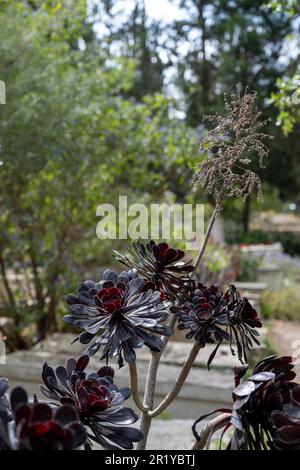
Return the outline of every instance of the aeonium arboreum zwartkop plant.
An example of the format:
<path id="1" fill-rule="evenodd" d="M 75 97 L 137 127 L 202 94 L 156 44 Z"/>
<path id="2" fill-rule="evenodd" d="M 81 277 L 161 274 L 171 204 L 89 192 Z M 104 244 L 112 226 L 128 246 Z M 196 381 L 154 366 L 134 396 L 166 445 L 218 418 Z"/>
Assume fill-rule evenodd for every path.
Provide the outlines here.
<path id="1" fill-rule="evenodd" d="M 210 439 L 216 430 L 224 428 L 220 438 L 220 446 L 226 432 L 232 427 L 234 431 L 227 445 L 228 450 L 277 450 L 281 449 L 290 450 L 300 450 L 300 385 L 292 381 L 296 375 L 294 371 L 291 356 L 281 357 L 271 356 L 263 360 L 256 365 L 252 373 L 247 379 L 243 379 L 247 371 L 248 367 L 236 367 L 235 372 L 235 379 L 236 387 L 233 391 L 233 405 L 231 410 L 216 410 L 197 419 L 193 426 L 193 431 L 196 438 L 195 448 L 203 448 Z M 222 412 L 217 419 L 209 423 L 201 438 L 197 431 L 197 424 L 204 419 L 217 412 Z"/>
<path id="2" fill-rule="evenodd" d="M 256 107 L 256 95 L 247 92 L 243 94 L 239 91 L 225 101 L 225 116 L 208 117 L 210 122 L 216 121 L 216 127 L 210 130 L 199 144 L 206 156 L 197 169 L 194 180 L 195 186 L 200 185 L 215 198 L 215 208 L 197 257 L 193 263 L 185 260 L 185 253 L 162 242 L 135 243 L 126 253 L 116 253 L 116 257 L 127 269 L 119 273 L 107 269 L 96 281 L 87 280 L 80 285 L 77 293 L 65 296 L 70 312 L 64 318 L 65 322 L 78 329 L 78 335 L 73 339 L 83 345 L 83 355 L 79 358 L 68 358 L 64 364 L 54 368 L 46 363 L 43 368 L 41 391 L 47 401 L 39 402 L 36 397 L 30 402 L 25 391 L 19 388 L 12 390 L 10 401 L 6 396 L 8 385 L 6 379 L 0 379 L 0 449 L 90 449 L 95 444 L 103 449 L 132 449 L 136 443 L 139 450 L 146 448 L 148 434 L 153 419 L 168 407 L 177 397 L 200 350 L 210 344 L 214 347 L 207 364 L 209 369 L 221 344 L 227 343 L 242 364 L 235 372 L 236 386 L 233 392 L 233 410 L 216 410 L 223 414 L 208 422 L 199 434 L 197 425 L 204 417 L 200 417 L 193 427 L 195 439 L 194 449 L 208 448 L 213 433 L 219 428 L 235 428 L 227 448 L 234 449 L 268 449 L 299 448 L 299 424 L 300 407 L 299 386 L 292 381 L 295 375 L 289 358 L 267 358 L 258 364 L 249 378 L 242 380 L 247 368 L 246 364 L 249 351 L 258 341 L 259 329 L 262 325 L 256 311 L 247 299 L 241 296 L 233 284 L 224 291 L 217 285 L 204 286 L 201 282 L 201 262 L 212 227 L 227 197 L 248 197 L 254 189 L 261 197 L 261 182 L 253 167 L 253 159 L 257 159 L 261 166 L 268 152 L 264 142 L 267 136 L 260 131 L 264 124 Z M 175 328 L 184 330 L 192 346 L 174 386 L 159 404 L 154 403 L 156 377 L 161 357 Z M 151 353 L 143 401 L 140 397 L 136 360 L 141 347 L 149 349 Z M 111 361 L 121 367 L 128 367 L 130 388 L 118 388 L 114 381 L 114 371 L 110 366 Z M 140 413 L 139 429 L 131 426 L 138 418 L 134 411 L 122 404 L 131 396 Z M 96 371 L 86 371 L 92 356 L 106 362 Z"/>

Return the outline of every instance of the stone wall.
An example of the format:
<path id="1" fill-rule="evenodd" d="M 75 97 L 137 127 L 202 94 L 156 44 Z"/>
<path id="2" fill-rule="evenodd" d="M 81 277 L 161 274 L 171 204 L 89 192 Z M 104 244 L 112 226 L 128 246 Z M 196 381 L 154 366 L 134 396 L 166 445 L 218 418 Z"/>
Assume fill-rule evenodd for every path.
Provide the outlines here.
<path id="1" fill-rule="evenodd" d="M 228 346 L 221 346 L 215 360 L 212 368 L 209 372 L 206 367 L 207 360 L 211 352 L 211 348 L 209 346 L 200 352 L 196 361 L 178 398 L 164 413 L 163 418 L 188 418 L 192 419 L 215 408 L 231 405 L 231 392 L 234 387 L 233 380 L 233 367 L 238 364 L 236 358 L 231 356 Z M 29 351 L 20 351 L 7 355 L 7 363 L 0 366 L 0 375 L 9 378 L 11 386 L 19 384 L 25 386 L 30 394 L 37 393 L 40 398 L 39 385 L 41 381 L 41 372 L 43 363 L 47 361 L 51 366 L 63 365 L 66 358 L 72 355 L 78 357 L 83 352 L 83 346 L 78 343 L 71 345 L 74 335 L 56 333 Z M 164 354 L 159 368 L 155 399 L 158 404 L 173 386 L 176 379 L 192 345 L 192 342 L 169 342 Z M 138 351 L 138 359 L 137 363 L 139 380 L 139 387 L 142 394 L 145 384 L 150 353 L 146 347 Z M 116 373 L 116 383 L 120 386 L 128 386 L 128 369 L 126 365 Z M 90 365 L 91 369 L 97 370 L 101 364 L 98 356 L 91 358 Z"/>

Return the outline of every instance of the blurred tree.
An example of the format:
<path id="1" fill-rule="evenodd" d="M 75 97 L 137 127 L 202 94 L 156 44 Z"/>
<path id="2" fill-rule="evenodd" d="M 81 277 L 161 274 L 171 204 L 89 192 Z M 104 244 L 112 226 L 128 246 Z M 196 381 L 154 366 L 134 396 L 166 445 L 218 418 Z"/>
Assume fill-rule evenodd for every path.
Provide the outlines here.
<path id="1" fill-rule="evenodd" d="M 215 1 L 203 0 L 172 0 L 187 12 L 186 19 L 174 22 L 174 33 L 177 39 L 177 48 L 179 56 L 178 73 L 178 86 L 184 90 L 187 103 L 187 120 L 194 125 L 198 124 L 203 114 L 213 111 L 222 104 L 222 93 L 231 91 L 235 84 L 239 83 L 259 92 L 262 103 L 275 87 L 276 78 L 280 76 L 285 66 L 281 64 L 283 42 L 287 35 L 292 29 L 289 17 L 284 13 L 277 13 L 261 8 L 262 1 L 245 0 L 233 1 L 219 0 Z M 183 44 L 186 44 L 187 51 L 180 54 Z"/>
<path id="2" fill-rule="evenodd" d="M 5 293 L 6 308 L 12 311 L 17 323 L 21 323 L 24 310 L 30 309 L 37 323 L 40 338 L 57 328 L 56 312 L 63 295 L 68 290 L 76 270 L 89 268 L 106 262 L 105 253 L 110 243 L 96 239 L 96 207 L 103 202 L 117 203 L 119 194 L 130 194 L 132 199 L 146 193 L 155 197 L 168 188 L 168 178 L 171 173 L 173 185 L 180 188 L 184 196 L 188 191 L 194 148 L 193 135 L 182 122 L 172 117 L 172 103 L 161 95 L 154 95 L 138 103 L 124 97 L 131 88 L 136 75 L 134 61 L 122 57 L 112 58 L 94 41 L 84 41 L 81 26 L 87 21 L 85 8 L 79 11 L 73 2 L 40 2 L 33 13 L 33 2 L 1 2 L 0 7 L 0 74 L 7 86 L 7 104 L 0 108 L 0 139 L 2 146 L 0 173 L 0 274 Z M 20 287 L 12 280 L 11 273 L 19 275 L 24 281 Z M 65 17 L 70 27 L 65 29 Z"/>
<path id="3" fill-rule="evenodd" d="M 205 0 L 173 0 L 174 4 L 186 11 L 185 19 L 174 22 L 173 34 L 178 56 L 178 72 L 177 85 L 183 92 L 185 97 L 187 121 L 192 126 L 198 126 L 202 115 L 218 111 L 222 102 L 223 93 L 230 93 L 237 82 L 258 92 L 260 103 L 264 118 L 272 118 L 267 131 L 276 137 L 271 145 L 270 157 L 265 171 L 259 171 L 265 181 L 278 188 L 283 199 L 297 197 L 299 179 L 298 174 L 293 174 L 295 169 L 291 163 L 298 156 L 296 140 L 291 136 L 288 142 L 284 141 L 275 123 L 277 116 L 276 107 L 269 102 L 270 95 L 276 90 L 276 83 L 288 69 L 298 63 L 299 52 L 294 54 L 287 54 L 288 37 L 294 30 L 295 26 L 287 12 L 281 9 L 274 9 L 260 1 L 238 0 L 219 0 L 215 1 Z M 249 229 L 250 202 L 247 198 L 240 216 L 242 225 L 245 231 Z M 282 174 L 286 174 L 286 180 L 282 179 Z"/>
<path id="4" fill-rule="evenodd" d="M 99 19 L 105 30 L 101 29 L 99 35 L 102 41 L 107 41 L 109 50 L 121 53 L 137 60 L 138 66 L 133 88 L 128 93 L 140 100 L 143 89 L 147 94 L 162 88 L 163 83 L 167 83 L 172 75 L 177 77 L 175 93 L 185 104 L 186 121 L 190 126 L 197 127 L 199 134 L 205 130 L 199 125 L 203 115 L 220 110 L 223 104 L 223 93 L 230 93 L 238 82 L 258 92 L 264 118 L 271 118 L 268 131 L 276 137 L 271 145 L 271 150 L 267 169 L 262 172 L 264 180 L 279 189 L 280 196 L 285 200 L 297 197 L 298 177 L 294 175 L 294 168 L 289 162 L 296 158 L 297 152 L 292 148 L 297 146 L 297 140 L 290 136 L 288 144 L 282 137 L 279 130 L 275 125 L 277 114 L 275 106 L 269 102 L 269 97 L 276 89 L 276 83 L 288 68 L 294 67 L 298 60 L 298 56 L 286 55 L 288 37 L 295 27 L 290 17 L 290 13 L 277 6 L 264 4 L 260 1 L 192 0 L 170 0 L 181 9 L 181 19 L 162 22 L 154 21 L 147 18 L 143 0 L 136 0 L 132 9 L 126 7 L 126 2 L 119 0 L 111 0 L 103 3 Z M 246 232 L 249 228 L 250 202 L 248 198 L 239 213 L 240 221 Z M 281 177 L 282 173 L 286 175 L 288 186 Z M 291 125 L 291 119 L 287 119 L 288 124 Z M 294 5 L 290 2 L 289 9 Z"/>
<path id="5" fill-rule="evenodd" d="M 279 113 L 277 123 L 282 129 L 286 137 L 291 134 L 299 122 L 300 120 L 300 74 L 297 73 L 291 77 L 281 78 L 277 80 L 278 91 L 272 93 L 271 97 L 272 101 L 278 109 Z"/>
<path id="6" fill-rule="evenodd" d="M 279 110 L 278 123 L 286 136 L 292 132 L 300 120 L 300 112 L 299 108 L 300 100 L 300 71 L 298 62 L 296 62 L 292 68 L 290 67 L 284 77 L 278 78 L 277 83 L 278 91 L 272 93 L 272 101 Z M 300 6 L 296 0 L 283 1 L 281 0 L 271 0 L 270 5 L 274 10 L 285 11 L 290 17 L 292 22 L 295 18 L 299 22 Z M 294 34 L 293 38 L 296 45 L 299 47 L 299 34 Z"/>
<path id="7" fill-rule="evenodd" d="M 110 0 L 99 3 L 94 1 L 94 12 L 96 15 L 96 23 L 99 27 L 99 31 L 100 43 L 105 44 L 110 53 L 119 54 L 130 59 L 134 59 L 137 65 L 135 77 L 128 94 L 140 100 L 143 96 L 162 91 L 164 80 L 164 70 L 169 66 L 169 61 L 163 61 L 160 53 L 162 46 L 160 43 L 163 26 L 160 22 L 149 18 L 146 11 L 144 0 L 134 0 L 132 9 L 122 0 Z"/>
<path id="8" fill-rule="evenodd" d="M 298 0 L 270 0 L 270 1 L 266 3 L 266 6 L 273 9 L 273 10 L 277 12 L 281 12 L 284 11 L 284 12 L 289 14 L 292 16 L 300 12 L 300 6 Z"/>
<path id="9" fill-rule="evenodd" d="M 277 172 L 270 175 L 270 180 L 281 188 L 281 193 L 284 198 L 295 202 L 299 213 L 300 209 L 300 161 L 299 157 L 300 153 L 299 135 L 300 129 L 300 76 L 299 61 L 295 60 L 285 71 L 281 78 L 277 78 L 277 90 L 271 94 L 271 102 L 276 107 L 279 112 L 277 120 L 277 124 L 282 130 L 285 137 L 280 136 L 283 152 L 277 166 Z M 295 25 L 293 32 L 289 39 L 293 47 L 293 53 L 299 50 L 300 43 L 299 34 L 300 8 L 299 2 L 292 0 L 285 1 L 281 0 L 272 0 L 269 5 L 276 11 L 285 12 L 290 18 L 290 22 Z M 278 174 L 285 175 L 284 179 Z"/>

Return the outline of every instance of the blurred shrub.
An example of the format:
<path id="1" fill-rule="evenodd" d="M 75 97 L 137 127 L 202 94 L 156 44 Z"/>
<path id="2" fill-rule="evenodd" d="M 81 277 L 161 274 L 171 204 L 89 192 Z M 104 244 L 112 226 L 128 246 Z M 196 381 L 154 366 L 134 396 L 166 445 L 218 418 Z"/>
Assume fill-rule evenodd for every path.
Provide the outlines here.
<path id="1" fill-rule="evenodd" d="M 284 252 L 292 256 L 299 256 L 300 258 L 300 238 L 299 234 L 295 235 L 291 233 L 280 233 L 282 234 L 277 234 L 279 235 L 278 240 L 282 244 Z M 276 234 L 273 234 L 274 239 L 275 238 Z"/>
<path id="2" fill-rule="evenodd" d="M 200 276 L 200 280 L 202 284 L 209 285 L 213 283 L 217 283 L 222 286 L 226 283 L 230 283 L 235 277 L 235 272 L 233 272 L 233 256 L 234 252 L 227 246 L 219 243 L 213 242 L 209 242 L 203 258 L 201 262 Z"/>
<path id="3" fill-rule="evenodd" d="M 268 234 L 262 231 L 258 230 L 252 230 L 246 233 L 243 232 L 234 222 L 228 221 L 225 225 L 224 229 L 226 242 L 230 244 L 238 244 L 245 243 L 250 244 L 271 243 L 268 239 Z"/>
<path id="4" fill-rule="evenodd" d="M 34 345 L 38 340 L 36 324 L 36 319 L 34 310 L 27 307 L 18 307 L 17 310 L 0 308 L 0 316 L 2 319 L 0 326 L 0 340 L 5 340 L 6 352 L 9 353 L 21 349 L 28 349 Z"/>
<path id="5" fill-rule="evenodd" d="M 288 254 L 292 256 L 300 256 L 300 239 L 299 235 L 288 232 L 265 232 L 261 230 L 252 230 L 247 233 L 242 232 L 235 223 L 229 222 L 225 226 L 225 238 L 227 243 L 232 244 L 238 244 L 245 243 L 249 244 L 274 243 L 281 243 L 283 247 L 283 251 Z"/>
<path id="6" fill-rule="evenodd" d="M 214 283 L 220 284 L 223 288 L 227 285 L 235 281 L 256 281 L 260 263 L 260 259 L 256 256 L 252 254 L 244 253 L 238 249 L 234 249 L 227 245 L 209 241 L 205 254 L 201 263 L 200 276 L 200 281 L 204 284 L 208 285 Z"/>
<path id="7" fill-rule="evenodd" d="M 258 274 L 258 269 L 260 265 L 260 259 L 252 254 L 239 251 L 236 256 L 237 256 L 237 262 L 238 266 L 237 275 L 237 281 L 252 282 L 256 282 Z"/>
<path id="8" fill-rule="evenodd" d="M 271 292 L 265 291 L 262 297 L 261 309 L 263 317 L 275 319 L 300 320 L 300 291 L 299 286 L 292 285 L 290 286 L 281 288 L 280 290 L 275 292 Z"/>

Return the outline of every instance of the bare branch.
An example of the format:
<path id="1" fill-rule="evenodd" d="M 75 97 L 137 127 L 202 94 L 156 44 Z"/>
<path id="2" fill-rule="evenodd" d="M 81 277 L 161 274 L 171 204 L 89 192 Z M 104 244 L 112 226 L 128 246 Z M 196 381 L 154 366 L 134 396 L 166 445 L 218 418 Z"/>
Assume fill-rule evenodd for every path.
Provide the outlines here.
<path id="1" fill-rule="evenodd" d="M 194 265 L 195 269 L 194 274 L 196 273 L 197 268 L 198 268 L 205 251 L 211 232 L 212 229 L 219 212 L 218 208 L 216 207 L 209 222 L 209 224 L 207 228 L 203 242 L 200 248 L 196 259 Z"/>
<path id="2" fill-rule="evenodd" d="M 154 399 L 156 380 L 158 368 L 161 356 L 168 342 L 169 337 L 165 336 L 162 339 L 162 350 L 157 353 L 153 353 L 149 363 L 149 366 L 146 383 L 145 390 L 143 406 L 151 410 L 154 404 Z M 143 440 L 139 442 L 137 446 L 137 450 L 144 450 L 146 447 L 147 439 L 152 420 L 152 416 L 150 416 L 150 412 L 148 411 L 146 412 L 142 412 L 141 417 L 140 431 L 141 431 L 144 437 Z M 169 326 L 174 327 L 177 317 L 171 313 L 169 321 Z"/>
<path id="3" fill-rule="evenodd" d="M 130 387 L 132 391 L 132 398 L 134 402 L 140 411 L 147 412 L 148 408 L 144 406 L 143 405 L 139 397 L 138 382 L 137 371 L 136 362 L 132 363 L 134 364 L 129 364 L 130 380 Z"/>
<path id="4" fill-rule="evenodd" d="M 161 413 L 165 409 L 175 400 L 185 382 L 186 379 L 194 363 L 200 348 L 199 342 L 195 342 L 183 366 L 179 376 L 176 381 L 174 387 L 156 409 L 149 413 L 151 417 L 154 417 Z"/>
<path id="5" fill-rule="evenodd" d="M 222 428 L 227 421 L 228 423 L 228 420 L 231 415 L 230 413 L 224 413 L 205 424 L 202 430 L 201 429 L 200 439 L 195 441 L 194 446 L 193 444 L 192 450 L 202 450 L 206 447 L 209 448 L 212 435 L 216 430 Z"/>

